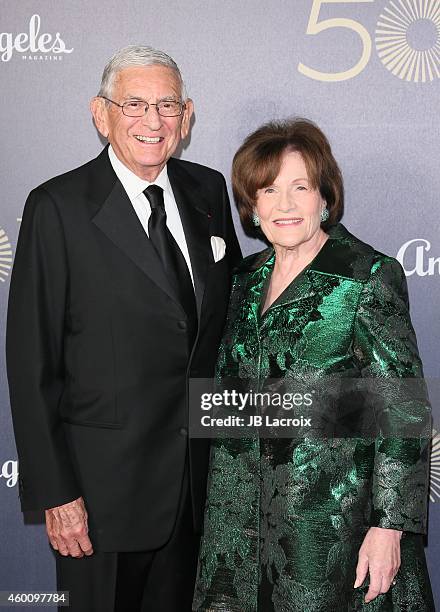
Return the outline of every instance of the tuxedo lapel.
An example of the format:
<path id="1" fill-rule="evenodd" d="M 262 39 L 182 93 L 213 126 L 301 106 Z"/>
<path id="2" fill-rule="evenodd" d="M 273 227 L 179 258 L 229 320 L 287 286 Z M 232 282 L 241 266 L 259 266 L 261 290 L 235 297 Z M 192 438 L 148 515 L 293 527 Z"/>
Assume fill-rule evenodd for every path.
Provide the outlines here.
<path id="1" fill-rule="evenodd" d="M 129 199 L 122 185 L 112 170 L 106 149 L 96 161 L 103 165 L 108 180 L 113 180 L 113 186 L 107 184 L 105 189 L 106 195 L 101 207 L 92 219 L 93 223 L 123 252 L 159 287 L 180 305 L 175 289 L 171 285 L 155 250 L 145 233 Z M 101 199 L 104 188 L 102 177 L 97 178 L 97 182 L 94 186 L 93 199 L 97 200 L 96 188 L 101 187 Z M 100 158 L 104 153 L 108 160 Z M 106 165 L 106 161 L 110 167 L 111 173 Z"/>
<path id="2" fill-rule="evenodd" d="M 198 318 L 200 314 L 206 282 L 206 277 L 209 261 L 213 261 L 209 231 L 209 205 L 201 193 L 200 184 L 179 164 L 178 160 L 170 159 L 168 163 L 168 175 L 179 212 L 183 227 L 190 258 L 194 281 Z"/>

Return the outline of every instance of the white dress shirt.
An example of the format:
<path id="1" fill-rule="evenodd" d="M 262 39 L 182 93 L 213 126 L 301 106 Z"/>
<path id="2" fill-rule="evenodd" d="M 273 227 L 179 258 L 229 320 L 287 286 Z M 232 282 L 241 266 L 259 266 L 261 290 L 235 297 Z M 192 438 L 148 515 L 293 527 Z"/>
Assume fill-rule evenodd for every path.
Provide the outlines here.
<path id="1" fill-rule="evenodd" d="M 151 206 L 143 191 L 151 184 L 159 185 L 163 190 L 167 226 L 177 243 L 186 261 L 191 278 L 194 286 L 194 282 L 190 258 L 182 223 L 167 172 L 167 166 L 165 166 L 153 183 L 151 183 L 146 180 L 142 179 L 135 174 L 121 162 L 110 145 L 108 151 L 111 164 L 118 178 L 122 184 L 146 234 L 148 237 L 148 223 L 151 212 Z"/>

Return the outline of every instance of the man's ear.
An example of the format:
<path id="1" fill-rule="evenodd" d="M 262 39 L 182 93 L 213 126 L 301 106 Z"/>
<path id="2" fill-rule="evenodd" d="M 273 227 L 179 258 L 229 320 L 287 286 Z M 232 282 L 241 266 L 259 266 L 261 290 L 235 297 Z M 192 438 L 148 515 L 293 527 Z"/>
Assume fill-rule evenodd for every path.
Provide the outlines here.
<path id="1" fill-rule="evenodd" d="M 109 132 L 107 121 L 107 109 L 105 105 L 105 100 L 100 97 L 93 97 L 90 103 L 90 108 L 94 121 L 96 127 L 103 137 L 107 139 Z"/>
<path id="2" fill-rule="evenodd" d="M 188 98 L 185 102 L 185 109 L 183 113 L 180 132 L 182 140 L 186 138 L 190 130 L 190 123 L 191 117 L 194 111 L 194 105 L 192 100 Z"/>

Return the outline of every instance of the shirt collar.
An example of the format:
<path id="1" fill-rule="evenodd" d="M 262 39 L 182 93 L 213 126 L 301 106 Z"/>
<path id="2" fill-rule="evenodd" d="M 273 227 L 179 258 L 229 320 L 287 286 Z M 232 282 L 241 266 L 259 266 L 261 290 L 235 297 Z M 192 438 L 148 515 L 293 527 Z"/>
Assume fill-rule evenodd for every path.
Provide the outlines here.
<path id="1" fill-rule="evenodd" d="M 118 178 L 122 184 L 129 198 L 134 199 L 140 195 L 149 185 L 154 184 L 159 186 L 166 192 L 171 194 L 172 192 L 167 171 L 167 166 L 164 167 L 156 179 L 152 183 L 139 177 L 128 168 L 116 155 L 111 145 L 108 147 L 108 153 L 111 164 Z"/>

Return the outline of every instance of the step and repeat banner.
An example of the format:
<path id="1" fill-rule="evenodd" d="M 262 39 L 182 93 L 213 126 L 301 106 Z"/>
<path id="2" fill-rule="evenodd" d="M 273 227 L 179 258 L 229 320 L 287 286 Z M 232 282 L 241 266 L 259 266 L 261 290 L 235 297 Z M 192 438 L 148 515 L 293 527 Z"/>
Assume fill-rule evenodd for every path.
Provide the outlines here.
<path id="1" fill-rule="evenodd" d="M 179 65 L 196 108 L 191 133 L 178 155 L 221 170 L 229 182 L 231 159 L 246 135 L 267 120 L 298 116 L 314 119 L 328 136 L 345 178 L 346 206 L 343 222 L 350 231 L 379 250 L 398 258 L 404 267 L 409 285 L 412 317 L 433 399 L 435 426 L 431 466 L 431 483 L 427 553 L 436 600 L 440 605 L 440 541 L 440 433 L 437 403 L 440 355 L 438 305 L 440 301 L 440 129 L 440 0 L 239 0 L 197 0 L 177 1 L 141 0 L 96 2 L 57 0 L 2 0 L 0 4 L 1 151 L 0 268 L 0 328 L 4 345 L 8 289 L 24 201 L 31 188 L 96 156 L 104 145 L 93 125 L 88 106 L 90 98 L 97 93 L 103 66 L 116 49 L 133 43 L 147 44 L 168 52 Z M 17 483 L 19 469 L 11 424 L 3 349 L 0 356 L 0 590 L 54 590 L 54 561 L 39 514 L 21 516 Z M 245 255 L 261 249 L 263 244 L 244 235 L 233 204 L 235 224 Z"/>

